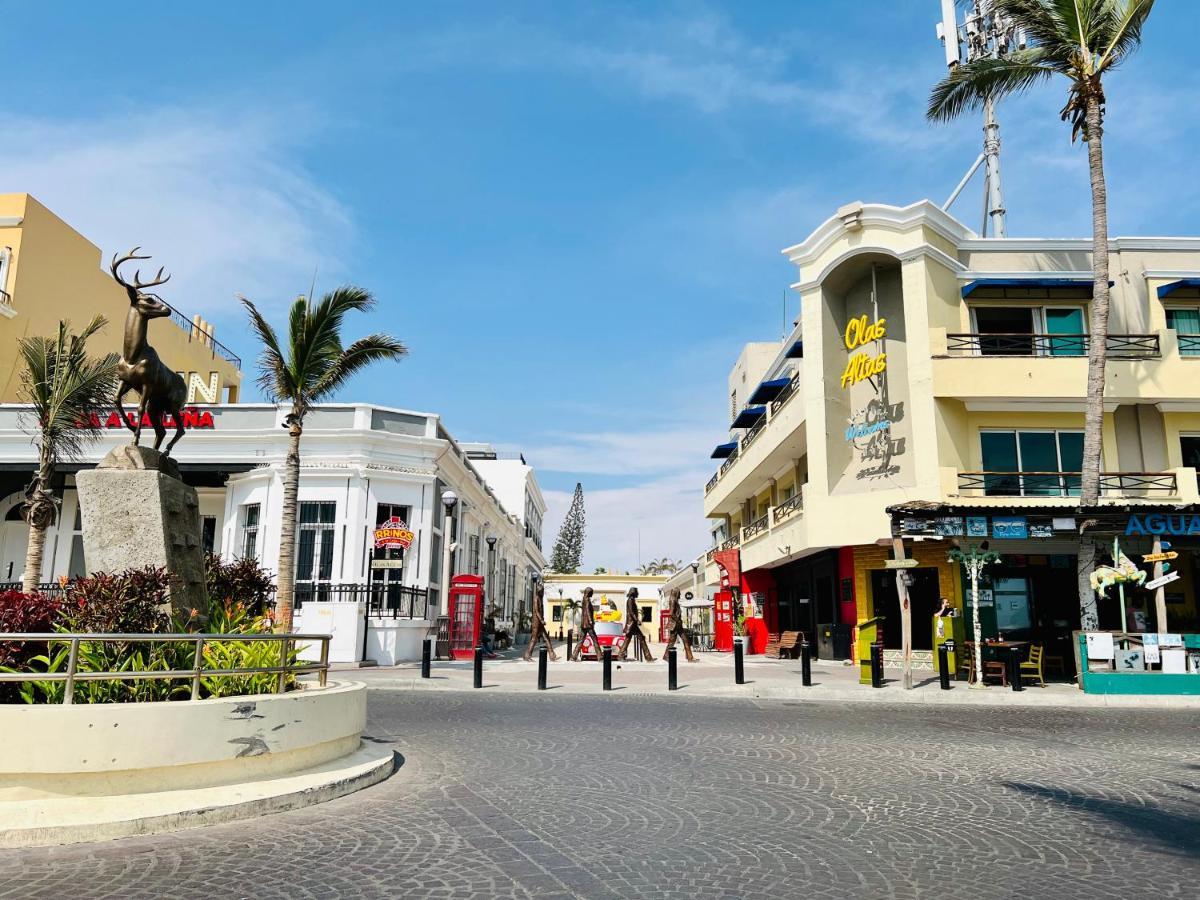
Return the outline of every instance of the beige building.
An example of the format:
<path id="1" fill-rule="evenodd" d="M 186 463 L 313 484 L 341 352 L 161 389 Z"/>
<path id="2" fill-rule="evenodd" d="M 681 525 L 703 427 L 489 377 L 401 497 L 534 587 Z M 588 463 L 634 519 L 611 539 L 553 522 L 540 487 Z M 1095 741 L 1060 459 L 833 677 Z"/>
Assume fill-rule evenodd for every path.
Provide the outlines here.
<path id="1" fill-rule="evenodd" d="M 1074 574 L 1080 527 L 1097 520 L 1123 535 L 1129 511 L 1189 511 L 1198 500 L 1196 472 L 1200 459 L 1200 238 L 1115 237 L 1111 243 L 1112 295 L 1103 446 L 1103 499 L 1099 510 L 1078 509 L 1091 285 L 1090 239 L 983 239 L 927 200 L 904 208 L 860 203 L 845 207 L 785 253 L 797 267 L 801 312 L 791 335 L 780 344 L 751 344 L 742 352 L 731 376 L 731 435 L 712 455 L 723 461 L 705 487 L 704 507 L 715 539 L 703 577 L 709 586 L 719 582 L 714 550 L 739 550 L 742 593 L 760 595 L 769 631 L 858 624 L 883 614 L 886 645 L 899 646 L 899 619 L 895 572 L 884 568 L 894 530 L 911 538 L 914 647 L 929 650 L 928 624 L 942 596 L 961 603 L 961 573 L 946 560 L 949 538 L 988 537 L 1005 558 L 993 574 L 991 605 L 980 614 L 987 630 L 1057 643 L 1081 622 Z M 1180 547 L 1180 578 L 1166 589 L 1170 630 L 1195 630 L 1198 549 Z M 1114 599 L 1101 605 L 1101 626 L 1118 627 L 1120 611 Z M 892 519 L 889 506 L 937 513 Z M 764 346 L 775 352 L 762 364 Z"/>
<path id="2" fill-rule="evenodd" d="M 0 194 L 0 402 L 20 401 L 20 367 L 18 363 L 18 339 L 26 336 L 55 334 L 60 320 L 67 320 L 79 327 L 100 313 L 109 323 L 94 342 L 96 352 L 120 351 L 129 302 L 125 290 L 108 275 L 109 256 L 27 193 Z M 173 310 L 171 317 L 151 325 L 150 339 L 161 357 L 179 370 L 188 386 L 189 404 L 237 402 L 241 375 L 241 361 L 215 338 L 213 326 L 197 316 Z M 170 270 L 170 260 L 155 260 L 164 265 Z"/>
<path id="3" fill-rule="evenodd" d="M 608 574 L 564 574 L 547 571 L 544 575 L 544 617 L 552 636 L 565 635 L 568 629 L 578 627 L 578 619 L 569 602 L 579 603 L 585 588 L 591 587 L 593 591 L 592 601 L 597 618 L 623 622 L 627 592 L 630 587 L 636 587 L 639 593 L 638 602 L 641 629 L 648 641 L 655 642 L 659 641 L 659 626 L 660 592 L 669 577 L 663 576 Z"/>

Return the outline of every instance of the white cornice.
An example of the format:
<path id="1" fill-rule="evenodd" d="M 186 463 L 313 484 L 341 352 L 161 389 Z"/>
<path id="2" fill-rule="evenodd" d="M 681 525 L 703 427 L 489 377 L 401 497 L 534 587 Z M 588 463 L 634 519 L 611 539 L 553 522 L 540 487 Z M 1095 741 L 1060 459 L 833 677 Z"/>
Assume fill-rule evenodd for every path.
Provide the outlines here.
<path id="1" fill-rule="evenodd" d="M 1085 409 L 1085 399 L 1062 399 L 1058 400 L 1042 399 L 1021 400 L 1013 398 L 1007 399 L 963 399 L 966 410 L 973 412 L 1000 412 L 1004 413 L 1055 412 L 1083 413 Z M 1114 412 L 1122 401 L 1112 400 L 1105 400 L 1103 409 L 1107 412 Z"/>
<path id="2" fill-rule="evenodd" d="M 862 245 L 849 248 L 828 263 L 814 278 L 794 283 L 791 287 L 801 293 L 819 286 L 835 269 L 851 258 L 866 254 L 884 255 L 902 262 L 906 262 L 923 257 L 931 259 L 953 272 L 958 272 L 964 268 L 962 263 L 935 247 L 927 243 L 923 243 L 899 252 L 892 248 L 872 245 Z"/>
<path id="3" fill-rule="evenodd" d="M 1179 280 L 1183 279 L 1200 277 L 1200 269 L 1180 270 L 1169 270 L 1147 269 L 1143 273 L 1143 277 L 1149 279 Z"/>
<path id="4" fill-rule="evenodd" d="M 959 249 L 971 252 L 1000 252 L 1091 251 L 1093 240 L 1086 238 L 973 238 L 959 242 Z M 1114 237 L 1109 240 L 1110 250 L 1147 250 L 1200 252 L 1200 237 L 1139 236 L 1135 237 Z"/>
<path id="5" fill-rule="evenodd" d="M 0 227 L 16 227 L 21 225 L 23 221 L 23 217 L 17 216 L 0 216 Z"/>
<path id="6" fill-rule="evenodd" d="M 1051 278 L 1090 280 L 1094 278 L 1092 270 L 1048 270 L 1026 271 L 989 271 L 969 270 L 964 268 L 957 275 L 958 279 L 964 281 L 971 281 L 985 279 L 1028 279 Z"/>
<path id="7" fill-rule="evenodd" d="M 923 200 L 905 207 L 899 207 L 881 204 L 863 204 L 858 221 L 862 228 L 873 227 L 894 231 L 909 231 L 922 226 L 928 227 L 952 243 L 959 244 L 976 235 L 969 228 L 929 200 Z M 843 217 L 835 215 L 826 220 L 803 241 L 781 251 L 791 261 L 800 267 L 810 262 L 847 232 Z"/>

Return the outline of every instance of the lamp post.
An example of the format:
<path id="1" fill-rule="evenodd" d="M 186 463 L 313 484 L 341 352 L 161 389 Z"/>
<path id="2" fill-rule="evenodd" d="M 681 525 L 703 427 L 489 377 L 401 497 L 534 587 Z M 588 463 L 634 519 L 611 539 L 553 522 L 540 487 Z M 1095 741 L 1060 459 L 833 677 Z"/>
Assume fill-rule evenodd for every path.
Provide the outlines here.
<path id="1" fill-rule="evenodd" d="M 489 533 L 486 537 L 486 542 L 489 548 L 487 572 L 487 589 L 486 593 L 492 595 L 490 602 L 494 605 L 496 601 L 495 590 L 495 566 L 494 562 L 495 552 L 495 547 L 498 539 L 496 535 Z"/>
<path id="2" fill-rule="evenodd" d="M 968 547 L 965 551 L 957 547 L 949 552 L 949 560 L 962 564 L 970 580 L 971 587 L 970 591 L 973 623 L 975 684 L 971 687 L 982 689 L 986 687 L 983 679 L 982 664 L 982 632 L 979 612 L 978 589 L 979 579 L 986 565 L 999 561 L 999 554 L 988 549 L 988 541 L 983 541 L 980 545 Z"/>
<path id="3" fill-rule="evenodd" d="M 453 512 L 458 502 L 458 496 L 453 490 L 447 490 L 442 495 L 441 501 L 444 509 L 442 532 L 443 551 L 442 568 L 442 589 L 440 599 L 440 616 L 448 616 L 448 604 L 452 573 L 452 544 Z"/>
<path id="4" fill-rule="evenodd" d="M 698 575 L 699 563 L 697 559 L 690 564 L 693 572 L 693 597 L 698 597 Z"/>
<path id="5" fill-rule="evenodd" d="M 530 617 L 530 627 L 532 627 L 532 620 L 534 616 L 534 612 L 532 605 L 537 603 L 537 586 L 540 580 L 540 575 L 536 572 L 531 572 L 529 578 L 531 589 L 529 599 L 531 606 L 529 611 Z M 545 622 L 544 616 L 545 612 L 544 608 L 537 611 L 542 617 L 543 624 Z M 549 632 L 548 626 L 543 626 L 548 636 Z"/>

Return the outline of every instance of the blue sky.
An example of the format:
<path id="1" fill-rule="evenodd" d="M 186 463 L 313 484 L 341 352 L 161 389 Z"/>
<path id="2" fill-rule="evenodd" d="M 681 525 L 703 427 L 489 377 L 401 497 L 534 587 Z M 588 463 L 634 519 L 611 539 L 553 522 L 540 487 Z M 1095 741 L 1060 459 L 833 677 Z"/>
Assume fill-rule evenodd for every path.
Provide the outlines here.
<path id="1" fill-rule="evenodd" d="M 375 291 L 380 309 L 352 329 L 391 331 L 411 345 L 409 359 L 361 378 L 343 397 L 442 412 L 454 435 L 525 450 L 550 501 L 545 540 L 551 543 L 575 481 L 583 481 L 590 516 L 585 566 L 629 567 L 656 556 L 691 557 L 707 543 L 700 496 L 712 466 L 707 454 L 727 429 L 724 378 L 743 341 L 778 338 L 792 271 L 778 250 L 801 240 L 840 205 L 854 199 L 895 203 L 944 199 L 979 150 L 978 122 L 929 127 L 922 116 L 929 85 L 943 73 L 935 0 L 866 0 L 838 3 L 311 3 L 281 2 L 140 5 L 135 13 L 99 3 L 71 7 L 1 1 L 0 49 L 7 73 L 0 191 L 29 190 L 107 251 L 140 243 L 176 274 L 167 299 L 216 321 L 219 337 L 248 360 L 255 356 L 233 295 L 250 295 L 274 315 L 317 274 L 318 291 L 349 280 Z M 1113 233 L 1195 234 L 1198 187 L 1194 4 L 1161 0 L 1140 55 L 1110 79 L 1107 154 Z M 1075 237 L 1091 233 L 1085 158 L 1056 117 L 1065 93 L 1059 83 L 1001 107 L 1010 234 Z M 954 211 L 977 229 L 979 193 L 972 187 Z"/>

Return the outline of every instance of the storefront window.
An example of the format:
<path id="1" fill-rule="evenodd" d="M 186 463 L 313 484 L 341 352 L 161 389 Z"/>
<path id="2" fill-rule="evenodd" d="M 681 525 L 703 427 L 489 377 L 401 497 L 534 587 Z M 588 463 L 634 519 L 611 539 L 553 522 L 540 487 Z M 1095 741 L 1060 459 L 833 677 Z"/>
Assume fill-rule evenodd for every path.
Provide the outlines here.
<path id="1" fill-rule="evenodd" d="M 993 589 L 997 628 L 1000 633 L 1030 630 L 1031 624 L 1029 597 L 1029 580 L 1023 577 L 1000 577 L 995 579 Z"/>
<path id="2" fill-rule="evenodd" d="M 334 523 L 336 515 L 336 503 L 329 501 L 316 502 L 301 502 L 300 508 L 299 533 L 297 551 L 296 577 L 297 583 L 306 584 L 326 583 L 331 580 L 334 543 Z"/>
<path id="3" fill-rule="evenodd" d="M 405 560 L 405 549 L 399 546 L 375 548 L 372 544 L 371 561 L 371 580 L 372 584 L 397 585 L 403 583 Z M 407 524 L 410 513 L 410 507 L 405 505 L 379 503 L 376 510 L 375 527 L 380 527 L 391 519 L 396 518 Z"/>

